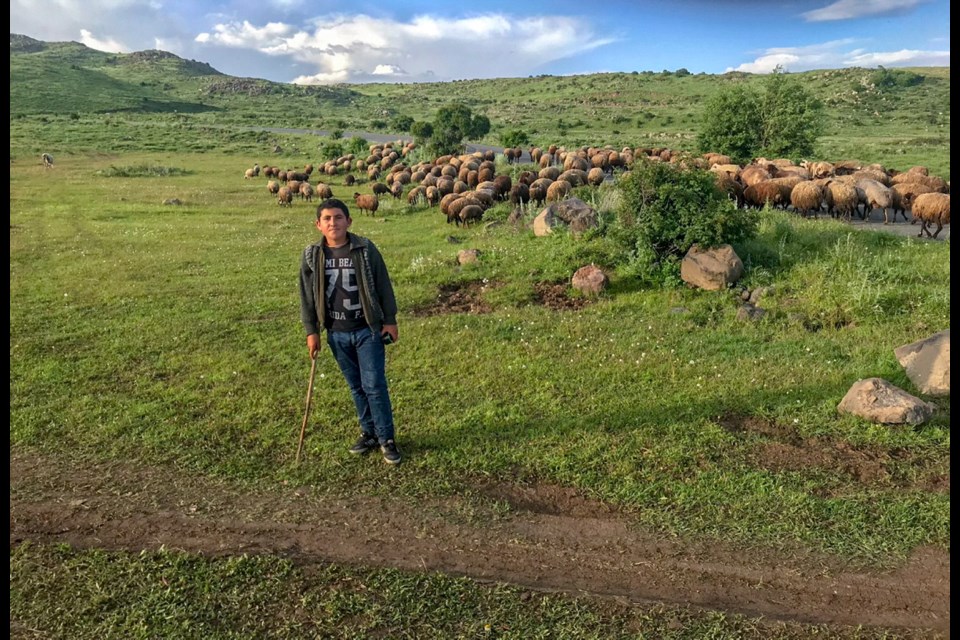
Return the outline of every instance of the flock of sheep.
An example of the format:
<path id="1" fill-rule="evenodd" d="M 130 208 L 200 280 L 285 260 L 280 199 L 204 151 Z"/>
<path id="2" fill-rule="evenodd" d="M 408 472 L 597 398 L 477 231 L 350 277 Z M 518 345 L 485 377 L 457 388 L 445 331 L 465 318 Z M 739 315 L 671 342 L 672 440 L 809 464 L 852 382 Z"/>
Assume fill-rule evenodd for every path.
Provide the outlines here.
<path id="1" fill-rule="evenodd" d="M 921 221 L 920 233 L 935 238 L 949 220 L 949 183 L 918 166 L 902 173 L 876 164 L 864 166 L 856 162 L 804 162 L 797 166 L 789 160 L 760 158 L 746 165 L 733 164 L 728 156 L 712 153 L 697 156 L 664 148 L 611 149 L 586 146 L 570 150 L 553 145 L 545 149 L 534 147 L 529 150 L 533 166 L 512 176 L 506 173 L 497 174 L 494 151 L 439 157 L 430 162 L 404 163 L 413 146 L 412 142 L 397 150 L 392 143 L 371 145 L 365 159 L 349 154 L 323 164 L 316 172 L 328 176 L 342 175 L 345 187 L 358 183 L 354 173 L 364 175 L 371 184 L 371 194 L 354 193 L 354 201 L 360 212 L 377 212 L 380 196 L 405 197 L 408 203 L 438 206 L 450 224 L 470 224 L 481 220 L 485 211 L 498 202 L 508 201 L 517 207 L 565 199 L 575 188 L 585 185 L 598 186 L 616 172 L 629 171 L 636 159 L 678 163 L 712 171 L 719 187 L 741 206 L 790 208 L 802 215 L 818 217 L 821 212 L 850 220 L 854 214 L 866 218 L 874 208 L 883 210 L 885 225 L 911 210 L 914 222 Z M 256 166 L 245 171 L 245 178 L 269 177 L 268 191 L 276 196 L 281 207 L 291 205 L 295 194 L 307 201 L 332 197 L 332 189 L 322 182 L 310 184 L 314 166 L 308 163 L 302 171 Z M 521 148 L 507 148 L 503 154 L 509 164 L 519 161 Z"/>

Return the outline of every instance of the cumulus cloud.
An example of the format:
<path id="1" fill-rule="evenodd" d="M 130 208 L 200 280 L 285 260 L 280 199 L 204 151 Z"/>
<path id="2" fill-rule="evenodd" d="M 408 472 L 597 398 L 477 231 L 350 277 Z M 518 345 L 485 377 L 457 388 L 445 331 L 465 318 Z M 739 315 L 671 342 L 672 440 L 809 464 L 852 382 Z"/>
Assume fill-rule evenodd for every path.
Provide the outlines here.
<path id="1" fill-rule="evenodd" d="M 128 53 L 133 50 L 115 39 L 109 38 L 104 39 L 95 37 L 91 32 L 85 29 L 81 29 L 80 34 L 81 35 L 80 42 L 86 46 L 101 51 L 115 53 Z"/>
<path id="2" fill-rule="evenodd" d="M 855 66 L 870 67 L 879 65 L 892 67 L 915 66 L 949 66 L 949 51 L 902 50 L 894 52 L 869 52 L 861 48 L 849 48 L 853 43 L 853 39 L 843 39 L 804 47 L 784 48 L 772 48 L 767 50 L 753 61 L 734 67 L 728 67 L 726 71 L 738 71 L 761 74 L 770 73 L 779 65 L 786 71 L 794 72 Z"/>
<path id="3" fill-rule="evenodd" d="M 853 19 L 870 16 L 886 15 L 906 12 L 929 0 L 839 0 L 823 8 L 806 12 L 801 15 L 809 22 L 817 22 Z"/>
<path id="4" fill-rule="evenodd" d="M 540 16 L 521 18 L 495 13 L 463 18 L 450 18 L 420 15 L 403 22 L 364 15 L 342 16 L 324 16 L 313 20 L 309 29 L 303 31 L 279 22 L 257 27 L 246 21 L 218 23 L 212 31 L 197 35 L 197 43 L 252 49 L 273 56 L 286 56 L 317 71 L 292 79 L 296 84 L 317 84 L 398 81 L 431 81 L 502 76 L 527 74 L 552 61 L 577 55 L 614 42 L 614 38 L 597 36 L 587 24 L 573 18 Z"/>

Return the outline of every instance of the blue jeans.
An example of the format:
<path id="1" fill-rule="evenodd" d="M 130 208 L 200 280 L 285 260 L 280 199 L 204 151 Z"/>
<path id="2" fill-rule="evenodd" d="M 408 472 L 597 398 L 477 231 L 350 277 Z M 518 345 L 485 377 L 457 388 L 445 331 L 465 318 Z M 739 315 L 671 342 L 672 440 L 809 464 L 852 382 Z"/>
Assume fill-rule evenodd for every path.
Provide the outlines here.
<path id="1" fill-rule="evenodd" d="M 377 438 L 381 444 L 394 438 L 394 426 L 391 401 L 389 396 L 385 371 L 385 347 L 380 336 L 372 331 L 369 326 L 355 331 L 343 332 L 327 331 L 327 341 L 345 379 L 352 395 L 363 434 Z"/>

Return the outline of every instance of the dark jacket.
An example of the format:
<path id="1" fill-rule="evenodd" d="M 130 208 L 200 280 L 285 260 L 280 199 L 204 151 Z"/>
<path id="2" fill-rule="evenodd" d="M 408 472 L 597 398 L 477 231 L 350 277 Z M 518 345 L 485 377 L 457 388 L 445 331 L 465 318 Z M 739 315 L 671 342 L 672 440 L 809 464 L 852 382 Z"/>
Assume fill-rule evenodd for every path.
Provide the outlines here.
<path id="1" fill-rule="evenodd" d="M 380 333 L 384 324 L 396 325 L 397 304 L 387 269 L 379 250 L 369 239 L 348 232 L 347 237 L 350 252 L 358 277 L 361 304 L 367 324 L 374 331 Z M 301 307 L 301 320 L 308 335 L 320 333 L 324 327 L 325 311 L 325 291 L 326 282 L 323 260 L 324 238 L 318 242 L 306 247 L 301 257 L 299 287 Z"/>

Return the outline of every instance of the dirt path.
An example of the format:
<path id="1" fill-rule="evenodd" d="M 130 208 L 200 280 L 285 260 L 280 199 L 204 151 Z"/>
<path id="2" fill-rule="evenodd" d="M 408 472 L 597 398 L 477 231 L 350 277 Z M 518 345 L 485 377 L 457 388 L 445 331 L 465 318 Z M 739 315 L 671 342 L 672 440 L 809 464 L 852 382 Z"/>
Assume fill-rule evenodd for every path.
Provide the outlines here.
<path id="1" fill-rule="evenodd" d="M 135 551 L 168 548 L 211 555 L 263 553 L 286 555 L 308 570 L 311 563 L 328 562 L 442 572 L 487 581 L 506 582 L 531 588 L 612 597 L 631 603 L 663 602 L 798 622 L 927 629 L 946 634 L 949 627 L 949 554 L 937 549 L 921 549 L 900 569 L 887 573 L 856 570 L 835 558 L 760 550 L 740 551 L 717 544 L 690 545 L 637 532 L 612 510 L 559 488 L 491 485 L 484 491 L 512 503 L 516 515 L 487 525 L 464 524 L 453 501 L 414 505 L 363 498 L 346 501 L 320 495 L 306 488 L 277 491 L 246 491 L 205 478 L 178 475 L 169 470 L 113 464 L 85 468 L 13 450 L 10 465 L 10 544 L 64 542 L 76 547 Z"/>

